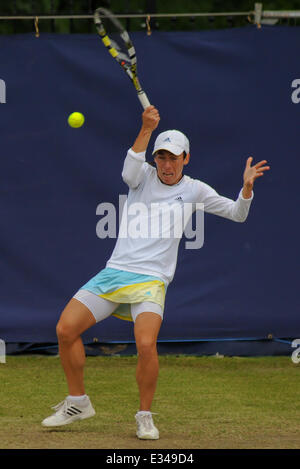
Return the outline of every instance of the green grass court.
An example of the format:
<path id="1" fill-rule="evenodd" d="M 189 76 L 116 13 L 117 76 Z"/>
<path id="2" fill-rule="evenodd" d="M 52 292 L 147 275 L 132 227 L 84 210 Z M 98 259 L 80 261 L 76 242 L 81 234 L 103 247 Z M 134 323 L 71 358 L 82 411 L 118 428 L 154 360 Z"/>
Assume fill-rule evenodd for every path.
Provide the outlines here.
<path id="1" fill-rule="evenodd" d="M 290 357 L 230 358 L 175 356 L 160 356 L 160 377 L 152 411 L 156 413 L 154 420 L 160 431 L 160 441 L 141 441 L 136 438 L 134 414 L 138 408 L 138 394 L 135 378 L 136 357 L 87 357 L 85 372 L 86 392 L 90 396 L 97 413 L 93 418 L 64 427 L 48 429 L 41 426 L 40 421 L 51 413 L 50 407 L 64 399 L 67 393 L 65 381 L 59 358 L 40 355 L 7 356 L 6 364 L 0 364 L 0 386 L 1 390 L 0 413 L 0 448 L 53 449 L 102 449 L 146 448 L 153 449 L 235 449 L 242 448 L 295 449 L 300 447 L 299 423 L 300 411 L 299 386 L 300 380 L 300 364 L 294 364 Z"/>

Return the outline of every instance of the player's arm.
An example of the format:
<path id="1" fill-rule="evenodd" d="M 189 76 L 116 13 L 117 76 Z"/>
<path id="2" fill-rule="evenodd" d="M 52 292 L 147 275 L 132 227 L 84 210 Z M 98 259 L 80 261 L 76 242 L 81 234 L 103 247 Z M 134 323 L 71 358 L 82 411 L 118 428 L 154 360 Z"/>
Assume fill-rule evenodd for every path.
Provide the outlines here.
<path id="1" fill-rule="evenodd" d="M 217 191 L 207 184 L 201 181 L 198 181 L 196 195 L 197 193 L 196 202 L 204 203 L 204 211 L 215 215 L 229 219 L 236 222 L 244 222 L 247 218 L 250 207 L 253 197 L 253 192 L 250 198 L 245 199 L 242 195 L 242 189 L 241 189 L 237 199 L 235 201 L 219 194 Z"/>
<path id="2" fill-rule="evenodd" d="M 256 179 L 264 174 L 264 171 L 270 169 L 269 166 L 265 166 L 266 160 L 261 161 L 252 166 L 251 165 L 253 158 L 249 157 L 247 160 L 243 176 L 243 186 L 236 200 L 232 200 L 219 194 L 210 186 L 202 182 L 198 181 L 196 188 L 196 201 L 203 203 L 205 211 L 237 222 L 243 222 L 246 220 L 254 194 L 253 193 L 253 186 Z"/>
<path id="3" fill-rule="evenodd" d="M 152 133 L 157 127 L 159 123 L 160 119 L 159 113 L 157 109 L 153 106 L 149 106 L 142 114 L 142 126 L 138 135 L 131 149 L 136 153 L 145 152 L 148 146 Z"/>
<path id="4" fill-rule="evenodd" d="M 133 189 L 139 186 L 145 173 L 145 155 L 153 130 L 155 130 L 158 125 L 160 118 L 157 110 L 154 106 L 150 106 L 142 113 L 142 126 L 132 148 L 129 150 L 125 159 L 122 173 L 122 177 L 124 181 L 129 187 Z"/>

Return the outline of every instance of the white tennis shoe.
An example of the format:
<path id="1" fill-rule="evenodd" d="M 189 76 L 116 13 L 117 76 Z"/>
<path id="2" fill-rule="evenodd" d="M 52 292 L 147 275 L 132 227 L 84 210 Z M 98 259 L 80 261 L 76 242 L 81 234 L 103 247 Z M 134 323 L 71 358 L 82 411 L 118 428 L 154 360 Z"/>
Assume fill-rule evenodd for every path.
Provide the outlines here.
<path id="1" fill-rule="evenodd" d="M 137 429 L 136 436 L 140 439 L 150 439 L 154 440 L 159 439 L 159 433 L 158 429 L 154 425 L 151 412 L 147 412 L 139 411 L 135 416 L 136 421 L 137 425 Z"/>
<path id="2" fill-rule="evenodd" d="M 55 410 L 54 414 L 48 417 L 42 421 L 42 426 L 50 427 L 66 425 L 78 420 L 82 420 L 94 416 L 96 412 L 92 406 L 90 400 L 87 396 L 85 405 L 75 404 L 66 398 L 65 400 L 61 402 L 57 405 L 51 408 Z"/>

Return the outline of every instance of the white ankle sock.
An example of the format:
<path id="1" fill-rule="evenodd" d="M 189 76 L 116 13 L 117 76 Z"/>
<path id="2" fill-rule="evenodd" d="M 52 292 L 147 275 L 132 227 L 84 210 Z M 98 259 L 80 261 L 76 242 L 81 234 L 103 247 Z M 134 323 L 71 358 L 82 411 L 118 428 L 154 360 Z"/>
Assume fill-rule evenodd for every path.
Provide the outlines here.
<path id="1" fill-rule="evenodd" d="M 137 415 L 148 415 L 148 414 L 152 415 L 151 411 L 139 411 L 138 410 Z"/>
<path id="2" fill-rule="evenodd" d="M 87 398 L 89 397 L 85 394 L 83 395 L 77 396 L 73 396 L 71 395 L 67 396 L 67 400 L 73 402 L 71 403 L 76 404 L 83 405 L 87 403 Z"/>

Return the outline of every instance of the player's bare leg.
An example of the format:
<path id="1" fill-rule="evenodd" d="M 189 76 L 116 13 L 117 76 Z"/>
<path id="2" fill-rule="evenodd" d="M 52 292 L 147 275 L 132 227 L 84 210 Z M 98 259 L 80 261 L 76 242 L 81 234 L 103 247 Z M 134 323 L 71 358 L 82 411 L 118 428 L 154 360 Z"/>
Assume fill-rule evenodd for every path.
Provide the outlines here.
<path id="1" fill-rule="evenodd" d="M 65 308 L 62 313 L 56 329 L 59 345 L 59 352 L 61 361 L 65 374 L 70 395 L 75 396 L 79 396 L 85 394 L 84 385 L 84 376 L 85 352 L 81 337 L 81 334 L 96 323 L 95 318 L 86 306 L 76 299 L 72 298 Z"/>
<path id="2" fill-rule="evenodd" d="M 57 326 L 57 334 L 59 345 L 59 350 L 61 362 L 66 376 L 69 392 L 69 396 L 54 408 L 54 414 L 43 420 L 42 425 L 48 427 L 60 426 L 69 424 L 77 420 L 89 418 L 95 415 L 95 411 L 90 401 L 89 397 L 85 395 L 84 384 L 84 374 L 85 352 L 81 337 L 81 334 L 90 327 L 95 324 L 96 320 L 88 308 L 79 301 L 74 298 L 72 298 L 63 311 Z"/>
<path id="3" fill-rule="evenodd" d="M 136 414 L 137 428 L 137 436 L 142 439 L 159 439 L 159 433 L 153 422 L 150 410 L 156 388 L 159 369 L 159 364 L 157 350 L 157 338 L 161 325 L 162 320 L 159 315 L 151 312 L 145 312 L 138 315 L 135 322 L 134 330 L 136 343 L 138 354 L 138 362 L 136 372 L 136 378 L 140 395 L 140 411 Z"/>
<path id="4" fill-rule="evenodd" d="M 159 364 L 156 343 L 162 320 L 158 314 L 150 312 L 145 312 L 138 315 L 135 322 L 134 329 L 136 343 L 138 354 L 138 362 L 136 372 L 136 377 L 140 394 L 140 410 L 150 411 L 156 387 L 159 369 Z"/>

